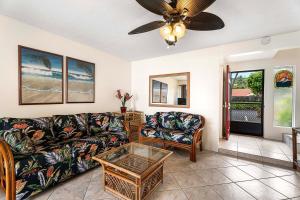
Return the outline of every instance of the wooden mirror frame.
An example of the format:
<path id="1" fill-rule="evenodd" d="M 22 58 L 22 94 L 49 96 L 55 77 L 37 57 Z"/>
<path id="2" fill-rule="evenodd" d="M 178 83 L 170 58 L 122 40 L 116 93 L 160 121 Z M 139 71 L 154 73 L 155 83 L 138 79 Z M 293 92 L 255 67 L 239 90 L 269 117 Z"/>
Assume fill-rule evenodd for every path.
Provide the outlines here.
<path id="1" fill-rule="evenodd" d="M 149 107 L 163 107 L 180 108 L 190 108 L 190 72 L 184 72 L 180 73 L 165 74 L 157 75 L 150 75 L 149 78 Z M 151 80 L 154 78 L 173 77 L 174 76 L 186 76 L 187 78 L 187 96 L 186 105 L 178 105 L 164 104 L 160 104 L 152 103 L 152 85 Z"/>

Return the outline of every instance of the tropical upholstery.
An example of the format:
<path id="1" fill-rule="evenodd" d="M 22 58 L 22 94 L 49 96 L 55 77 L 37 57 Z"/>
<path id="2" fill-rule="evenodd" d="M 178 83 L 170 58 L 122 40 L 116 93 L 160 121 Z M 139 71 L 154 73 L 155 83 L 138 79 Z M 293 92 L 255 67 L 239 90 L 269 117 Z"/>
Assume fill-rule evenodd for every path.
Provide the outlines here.
<path id="1" fill-rule="evenodd" d="M 141 134 L 145 137 L 159 138 L 163 138 L 163 136 L 161 130 L 158 128 L 154 129 L 156 128 L 148 128 L 146 127 L 141 130 Z"/>
<path id="2" fill-rule="evenodd" d="M 10 145 L 13 152 L 16 153 L 34 153 L 34 145 L 42 144 L 49 140 L 53 139 L 51 128 L 52 122 L 52 118 L 41 118 L 29 119 L 7 118 L 2 118 L 0 121 L 0 126 L 1 130 L 0 133 L 0 137 L 5 139 L 6 142 Z"/>
<path id="3" fill-rule="evenodd" d="M 111 113 L 89 113 L 88 116 L 89 130 L 91 135 L 104 131 L 107 131 L 110 124 L 110 119 Z"/>
<path id="4" fill-rule="evenodd" d="M 118 132 L 124 130 L 124 117 L 122 116 L 111 116 L 110 119 L 109 128 L 108 126 L 108 131 L 113 132 Z"/>
<path id="5" fill-rule="evenodd" d="M 99 164 L 92 159 L 93 156 L 108 150 L 113 147 L 117 147 L 129 142 L 127 137 L 128 133 L 124 130 L 123 119 L 119 117 L 113 118 L 112 113 L 90 113 L 88 114 L 64 115 L 58 115 L 48 118 L 27 119 L 5 118 L 0 119 L 0 138 L 9 144 L 14 156 L 16 181 L 16 194 L 17 200 L 27 199 L 32 196 L 50 187 L 97 166 Z M 109 127 L 114 130 L 109 132 Z"/>
<path id="6" fill-rule="evenodd" d="M 62 139 L 77 138 L 88 135 L 87 119 L 87 115 L 85 114 L 77 114 L 75 115 L 57 115 L 53 116 L 53 132 L 55 136 Z"/>
<path id="7" fill-rule="evenodd" d="M 141 131 L 141 135 L 144 137 L 158 138 L 169 141 L 172 141 L 184 144 L 192 144 L 193 140 L 193 135 L 197 129 L 201 127 L 202 123 L 201 119 L 201 115 L 196 115 L 187 113 L 179 112 L 159 112 L 153 115 L 146 115 L 146 123 L 144 127 Z"/>
<path id="8" fill-rule="evenodd" d="M 156 114 L 158 117 L 158 122 L 160 127 L 162 128 L 171 129 L 175 129 L 176 127 L 176 113 L 174 112 L 159 112 L 161 113 L 156 113 Z"/>
<path id="9" fill-rule="evenodd" d="M 179 112 L 178 114 L 177 112 L 176 124 L 176 128 L 183 131 L 187 134 L 191 134 L 195 132 L 200 127 L 202 123 L 201 121 L 201 117 L 200 115 L 196 115 L 192 114 Z"/>
<path id="10" fill-rule="evenodd" d="M 148 128 L 152 128 L 154 129 L 158 127 L 158 123 L 157 114 L 153 115 L 146 115 L 146 127 Z"/>
<path id="11" fill-rule="evenodd" d="M 193 139 L 192 135 L 188 134 L 184 134 L 186 133 L 180 130 L 161 129 L 161 133 L 163 137 L 163 139 L 170 141 L 175 141 L 184 144 L 192 144 Z"/>

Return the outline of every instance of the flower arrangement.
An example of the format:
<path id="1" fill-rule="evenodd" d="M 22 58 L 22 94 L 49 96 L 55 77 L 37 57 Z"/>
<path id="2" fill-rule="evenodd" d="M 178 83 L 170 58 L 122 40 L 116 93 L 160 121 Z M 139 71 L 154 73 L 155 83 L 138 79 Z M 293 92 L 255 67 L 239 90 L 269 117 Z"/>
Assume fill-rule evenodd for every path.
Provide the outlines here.
<path id="1" fill-rule="evenodd" d="M 115 95 L 117 99 L 118 98 L 121 102 L 122 106 L 121 111 L 122 109 L 122 108 L 126 108 L 126 102 L 130 100 L 133 96 L 134 95 L 131 95 L 128 93 L 127 92 L 122 95 L 120 88 L 118 91 L 117 89 L 117 94 Z M 126 113 L 126 110 L 125 111 Z"/>

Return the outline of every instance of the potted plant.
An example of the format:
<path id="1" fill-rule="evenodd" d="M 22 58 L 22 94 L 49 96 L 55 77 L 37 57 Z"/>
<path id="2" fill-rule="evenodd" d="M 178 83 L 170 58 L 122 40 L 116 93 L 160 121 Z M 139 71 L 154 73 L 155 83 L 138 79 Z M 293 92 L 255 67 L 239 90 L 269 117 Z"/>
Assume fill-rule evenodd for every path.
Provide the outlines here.
<path id="1" fill-rule="evenodd" d="M 122 107 L 119 109 L 121 109 L 121 113 L 126 113 L 127 110 L 126 103 L 128 101 L 132 98 L 133 95 L 131 95 L 128 93 L 127 92 L 123 95 L 122 96 L 121 90 L 117 90 L 116 98 L 117 98 L 121 101 Z"/>

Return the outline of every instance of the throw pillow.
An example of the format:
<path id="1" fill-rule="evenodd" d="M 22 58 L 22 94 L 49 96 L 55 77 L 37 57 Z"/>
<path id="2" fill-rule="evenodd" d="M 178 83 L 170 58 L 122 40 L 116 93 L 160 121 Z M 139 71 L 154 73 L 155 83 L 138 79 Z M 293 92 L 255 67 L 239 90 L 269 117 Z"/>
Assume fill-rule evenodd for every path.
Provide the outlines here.
<path id="1" fill-rule="evenodd" d="M 94 135 L 100 132 L 107 131 L 110 123 L 110 114 L 106 113 L 89 113 L 88 118 L 90 130 L 90 132 L 93 136 Z"/>
<path id="2" fill-rule="evenodd" d="M 176 127 L 176 117 L 174 112 L 163 112 L 159 113 L 159 115 L 158 120 L 160 127 L 168 129 L 175 129 Z"/>
<path id="3" fill-rule="evenodd" d="M 159 126 L 158 125 L 157 115 L 146 115 L 146 128 L 151 128 L 155 129 Z"/>
<path id="4" fill-rule="evenodd" d="M 55 136 L 62 139 L 77 138 L 88 135 L 87 124 L 87 119 L 86 114 L 76 114 L 74 115 L 57 115 L 53 116 L 53 131 Z"/>

